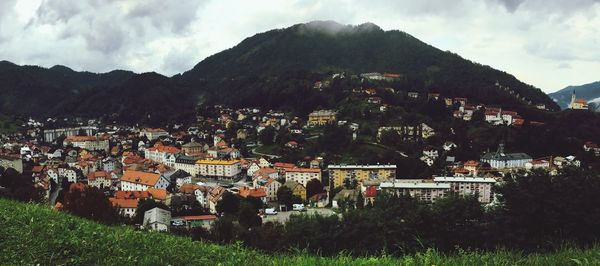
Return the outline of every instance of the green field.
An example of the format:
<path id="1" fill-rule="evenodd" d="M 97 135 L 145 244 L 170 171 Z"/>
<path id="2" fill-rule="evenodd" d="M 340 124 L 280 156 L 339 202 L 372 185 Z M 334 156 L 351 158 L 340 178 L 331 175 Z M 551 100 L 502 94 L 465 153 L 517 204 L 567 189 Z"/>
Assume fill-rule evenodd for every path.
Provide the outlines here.
<path id="1" fill-rule="evenodd" d="M 238 245 L 223 246 L 192 241 L 186 238 L 157 233 L 137 231 L 124 227 L 110 227 L 54 211 L 44 206 L 19 203 L 12 201 L 0 199 L 0 264 L 5 265 L 600 265 L 600 247 L 583 250 L 571 248 L 567 248 L 555 253 L 542 255 L 524 255 L 504 251 L 479 253 L 471 252 L 458 252 L 454 255 L 446 256 L 431 250 L 427 252 L 399 258 L 386 257 L 368 258 L 353 258 L 344 254 L 334 258 L 324 258 L 305 254 L 298 251 L 291 254 L 266 254 L 246 249 Z"/>

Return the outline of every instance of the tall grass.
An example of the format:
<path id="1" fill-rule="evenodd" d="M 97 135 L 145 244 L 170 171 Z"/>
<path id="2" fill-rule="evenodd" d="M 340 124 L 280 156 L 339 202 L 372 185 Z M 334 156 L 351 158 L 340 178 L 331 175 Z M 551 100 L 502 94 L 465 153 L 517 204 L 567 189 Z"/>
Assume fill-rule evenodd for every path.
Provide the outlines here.
<path id="1" fill-rule="evenodd" d="M 414 255 L 399 257 L 386 256 L 355 258 L 343 254 L 333 258 L 314 256 L 300 250 L 294 254 L 266 254 L 244 248 L 240 244 L 232 245 L 218 245 L 200 242 L 194 242 L 186 238 L 160 233 L 137 231 L 124 226 L 109 227 L 76 217 L 54 211 L 44 206 L 21 203 L 0 199 L 0 264 L 5 265 L 600 265 L 600 246 L 587 249 L 565 248 L 555 253 L 525 255 L 521 253 L 504 251 L 488 252 L 475 252 L 459 251 L 453 255 L 445 255 L 431 249 Z"/>

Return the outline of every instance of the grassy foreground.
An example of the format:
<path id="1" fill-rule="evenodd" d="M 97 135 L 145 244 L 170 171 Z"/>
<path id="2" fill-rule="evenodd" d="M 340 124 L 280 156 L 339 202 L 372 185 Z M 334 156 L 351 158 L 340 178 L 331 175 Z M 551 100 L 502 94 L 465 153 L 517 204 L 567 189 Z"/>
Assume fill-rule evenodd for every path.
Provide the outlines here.
<path id="1" fill-rule="evenodd" d="M 325 258 L 304 254 L 291 255 L 285 254 L 268 255 L 243 248 L 238 245 L 223 246 L 192 241 L 186 238 L 157 233 L 136 231 L 123 227 L 109 227 L 66 214 L 54 211 L 44 206 L 21 203 L 0 199 L 0 264 L 5 265 L 207 265 L 432 265 L 600 265 L 600 247 L 586 250 L 574 249 L 565 249 L 556 253 L 540 255 L 523 255 L 504 251 L 479 253 L 463 252 L 450 256 L 446 256 L 431 250 L 427 252 L 396 258 L 389 257 L 355 258 L 344 256 Z"/>

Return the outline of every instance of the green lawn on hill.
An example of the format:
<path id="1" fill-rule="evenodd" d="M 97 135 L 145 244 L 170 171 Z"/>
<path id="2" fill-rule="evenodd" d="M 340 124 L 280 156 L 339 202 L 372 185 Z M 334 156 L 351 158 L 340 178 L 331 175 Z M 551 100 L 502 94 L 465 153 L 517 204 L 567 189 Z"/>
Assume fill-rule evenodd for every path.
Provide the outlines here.
<path id="1" fill-rule="evenodd" d="M 0 199 L 0 264 L 5 265 L 600 265 L 600 247 L 585 250 L 568 248 L 556 253 L 544 255 L 523 255 L 504 251 L 479 253 L 461 252 L 451 256 L 446 256 L 431 250 L 427 252 L 396 258 L 389 257 L 365 258 L 354 258 L 344 255 L 333 258 L 324 258 L 301 253 L 293 254 L 273 254 L 269 255 L 246 249 L 238 245 L 224 246 L 191 241 L 190 239 L 159 233 L 136 231 L 126 227 L 109 227 L 49 209 L 45 206 L 20 203 L 8 200 Z"/>

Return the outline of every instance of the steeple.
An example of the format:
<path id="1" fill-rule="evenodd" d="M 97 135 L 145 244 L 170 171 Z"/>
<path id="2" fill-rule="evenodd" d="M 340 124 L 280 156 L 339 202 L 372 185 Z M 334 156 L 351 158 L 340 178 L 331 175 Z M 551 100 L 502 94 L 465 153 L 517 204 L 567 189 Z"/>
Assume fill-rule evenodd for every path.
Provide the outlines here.
<path id="1" fill-rule="evenodd" d="M 574 104 L 576 100 L 576 94 L 574 89 L 571 96 L 571 102 L 570 100 L 569 108 L 573 109 Z"/>

